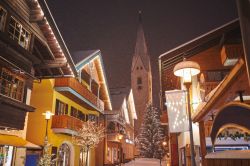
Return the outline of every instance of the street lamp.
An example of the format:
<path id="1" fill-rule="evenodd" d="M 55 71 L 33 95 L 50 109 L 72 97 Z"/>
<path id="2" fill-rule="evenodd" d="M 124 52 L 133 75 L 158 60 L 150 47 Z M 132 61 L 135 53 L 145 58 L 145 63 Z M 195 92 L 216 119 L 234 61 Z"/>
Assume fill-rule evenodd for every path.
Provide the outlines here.
<path id="1" fill-rule="evenodd" d="M 163 151 L 161 151 L 160 158 L 160 166 L 162 165 L 162 160 L 165 155 L 164 156 L 166 149 L 165 150 L 167 143 L 165 140 L 162 142 Z"/>
<path id="2" fill-rule="evenodd" d="M 48 111 L 46 111 L 46 112 L 42 114 L 45 116 L 46 124 L 45 140 L 45 144 L 49 143 L 48 142 L 48 122 L 54 114 L 52 112 Z"/>
<path id="3" fill-rule="evenodd" d="M 183 82 L 186 87 L 187 91 L 188 113 L 189 123 L 190 139 L 191 157 L 191 165 L 194 166 L 196 165 L 195 161 L 194 150 L 193 131 L 192 126 L 191 112 L 190 101 L 190 97 L 189 93 L 190 87 L 192 83 L 192 76 L 194 76 L 200 73 L 200 67 L 198 63 L 191 61 L 187 61 L 185 58 L 183 61 L 177 64 L 176 65 L 174 68 L 174 75 L 183 78 Z"/>
<path id="4" fill-rule="evenodd" d="M 50 151 L 50 146 L 51 146 L 48 142 L 48 122 L 51 118 L 52 115 L 55 115 L 49 111 L 46 111 L 46 112 L 41 115 L 44 115 L 45 116 L 46 124 L 46 130 L 44 143 L 43 154 L 39 161 L 38 165 L 53 165 L 55 161 L 55 160 L 56 159 L 52 160 L 53 154 L 51 156 Z"/>

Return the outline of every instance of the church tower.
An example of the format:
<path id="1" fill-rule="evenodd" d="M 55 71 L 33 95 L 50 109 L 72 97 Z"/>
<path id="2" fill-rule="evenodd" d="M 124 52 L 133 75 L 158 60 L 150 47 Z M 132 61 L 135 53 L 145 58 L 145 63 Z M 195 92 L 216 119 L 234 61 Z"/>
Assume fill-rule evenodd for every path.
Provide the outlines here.
<path id="1" fill-rule="evenodd" d="M 131 86 L 133 91 L 134 97 L 135 105 L 137 116 L 137 120 L 135 120 L 135 127 L 134 125 L 135 133 L 135 138 L 139 134 L 141 125 L 143 121 L 143 117 L 144 117 L 147 104 L 152 103 L 152 79 L 151 70 L 150 59 L 147 47 L 143 29 L 142 25 L 141 12 L 139 12 L 139 23 L 137 31 L 137 35 L 134 53 L 132 61 L 131 72 Z"/>

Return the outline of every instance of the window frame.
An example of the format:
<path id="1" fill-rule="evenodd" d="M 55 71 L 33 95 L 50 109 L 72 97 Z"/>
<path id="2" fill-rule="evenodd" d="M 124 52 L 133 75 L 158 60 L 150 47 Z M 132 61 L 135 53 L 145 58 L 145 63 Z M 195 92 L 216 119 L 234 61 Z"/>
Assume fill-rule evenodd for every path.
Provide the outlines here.
<path id="1" fill-rule="evenodd" d="M 56 115 L 68 115 L 68 104 L 61 101 L 62 100 L 56 99 L 55 114 Z M 62 106 L 63 104 L 63 108 Z"/>
<path id="2" fill-rule="evenodd" d="M 10 97 L 10 98 L 18 101 L 23 102 L 24 91 L 25 87 L 25 80 L 22 78 L 18 76 L 12 72 L 5 68 L 1 68 L 0 71 L 0 92 L 2 95 Z M 7 82 L 5 83 L 8 84 L 8 87 L 4 86 L 3 83 L 3 82 Z M 2 92 L 6 91 L 5 92 L 5 93 Z M 12 80 L 7 80 L 10 79 Z M 5 77 L 7 78 L 4 78 Z"/>
<path id="3" fill-rule="evenodd" d="M 1 16 L 0 14 L 0 31 L 4 32 L 6 24 L 7 16 L 7 10 L 0 5 L 0 9 L 4 10 L 2 11 L 5 12 L 5 15 Z"/>
<path id="4" fill-rule="evenodd" d="M 10 38 L 17 42 L 18 44 L 19 45 L 25 49 L 28 50 L 30 45 L 31 36 L 31 32 L 28 31 L 26 27 L 21 24 L 15 17 L 11 16 L 9 21 L 8 24 L 8 31 L 7 31 Z M 22 32 L 25 32 L 25 38 L 22 33 Z M 24 41 L 21 40 L 22 36 L 24 39 Z M 13 32 L 11 32 L 11 28 L 13 28 Z M 14 25 L 12 25 L 12 20 L 14 23 Z M 24 44 L 21 43 L 23 42 Z M 27 42 L 26 40 L 27 38 Z"/>

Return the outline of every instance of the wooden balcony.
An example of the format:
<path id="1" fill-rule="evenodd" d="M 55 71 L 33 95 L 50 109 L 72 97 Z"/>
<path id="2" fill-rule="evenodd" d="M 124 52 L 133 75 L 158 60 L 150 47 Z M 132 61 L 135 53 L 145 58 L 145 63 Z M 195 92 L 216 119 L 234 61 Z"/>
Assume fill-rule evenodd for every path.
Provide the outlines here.
<path id="1" fill-rule="evenodd" d="M 99 99 L 90 91 L 75 78 L 71 77 L 67 77 L 69 78 L 56 78 L 55 81 L 55 88 L 56 90 L 64 95 L 80 104 L 82 104 L 88 108 L 91 109 L 95 109 L 101 112 L 105 111 L 104 110 L 104 103 L 103 101 Z"/>
<path id="2" fill-rule="evenodd" d="M 107 121 L 113 121 L 118 123 L 123 126 L 125 126 L 125 119 L 120 116 L 119 114 L 114 114 L 116 115 L 107 115 Z"/>
<path id="3" fill-rule="evenodd" d="M 107 133 L 107 141 L 116 142 L 120 142 L 119 137 L 121 134 L 117 131 L 113 130 L 115 131 L 108 130 Z"/>
<path id="4" fill-rule="evenodd" d="M 73 117 L 66 115 L 54 115 L 52 118 L 52 123 L 51 127 L 54 132 L 56 133 L 71 134 L 69 135 L 76 134 L 76 130 L 82 127 L 82 121 L 74 117 Z"/>

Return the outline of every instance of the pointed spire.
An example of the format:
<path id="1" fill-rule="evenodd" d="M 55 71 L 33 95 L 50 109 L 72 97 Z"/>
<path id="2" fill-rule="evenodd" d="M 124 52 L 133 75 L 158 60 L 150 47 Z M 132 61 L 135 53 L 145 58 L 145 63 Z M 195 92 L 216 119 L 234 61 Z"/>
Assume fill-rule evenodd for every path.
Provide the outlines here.
<path id="1" fill-rule="evenodd" d="M 140 57 L 143 63 L 146 70 L 149 70 L 150 66 L 150 60 L 148 51 L 145 38 L 144 32 L 142 24 L 142 12 L 140 11 L 138 12 L 139 16 L 139 23 L 137 31 L 137 35 L 135 48 L 134 57 L 135 59 L 139 59 L 137 58 Z"/>
<path id="2" fill-rule="evenodd" d="M 142 21 L 142 11 L 140 10 L 138 11 L 139 19 L 139 23 L 143 22 Z"/>

